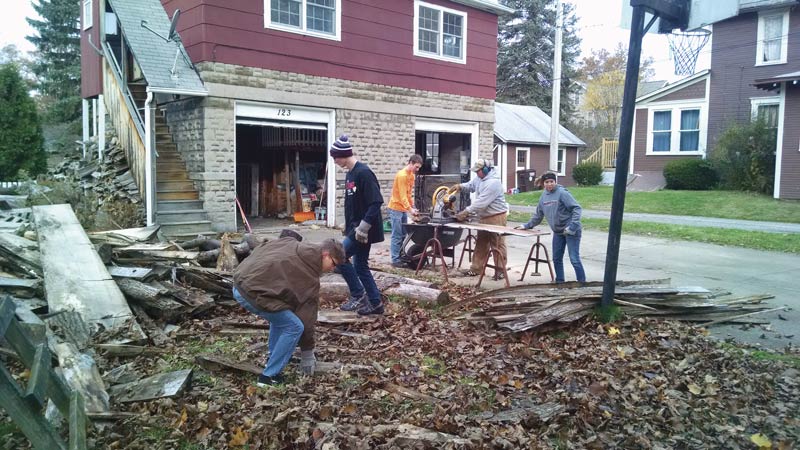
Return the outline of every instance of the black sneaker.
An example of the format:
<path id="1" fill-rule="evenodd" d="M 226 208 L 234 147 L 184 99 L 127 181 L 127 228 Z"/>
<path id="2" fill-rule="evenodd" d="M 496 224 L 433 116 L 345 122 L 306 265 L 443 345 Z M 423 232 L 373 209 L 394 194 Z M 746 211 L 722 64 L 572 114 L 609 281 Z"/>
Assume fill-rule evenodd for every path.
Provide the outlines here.
<path id="1" fill-rule="evenodd" d="M 282 385 L 286 382 L 283 376 L 279 374 L 274 376 L 266 376 L 262 374 L 258 376 L 257 387 L 272 387 Z"/>
<path id="2" fill-rule="evenodd" d="M 356 298 L 351 296 L 345 303 L 340 306 L 340 310 L 345 311 L 357 311 L 363 306 L 368 303 L 366 292 L 360 297 Z"/>
<path id="3" fill-rule="evenodd" d="M 384 307 L 382 302 L 380 301 L 376 304 L 371 301 L 367 301 L 361 308 L 356 311 L 360 315 L 380 315 L 384 314 Z"/>
<path id="4" fill-rule="evenodd" d="M 391 265 L 392 267 L 397 268 L 408 268 L 408 264 L 407 263 L 402 261 L 397 261 L 399 262 L 392 262 Z"/>

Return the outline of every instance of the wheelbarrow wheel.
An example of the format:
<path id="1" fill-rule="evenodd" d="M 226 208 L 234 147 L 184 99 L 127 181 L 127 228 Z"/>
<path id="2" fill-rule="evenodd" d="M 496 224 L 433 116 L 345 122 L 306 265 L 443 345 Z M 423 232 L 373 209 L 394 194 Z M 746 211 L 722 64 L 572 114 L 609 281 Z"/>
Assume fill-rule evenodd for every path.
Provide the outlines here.
<path id="1" fill-rule="evenodd" d="M 424 249 L 424 245 L 420 244 L 412 244 L 406 253 L 409 263 L 409 267 L 416 269 L 420 258 L 424 258 L 422 265 L 422 267 L 426 267 L 428 263 L 428 258 L 422 255 Z"/>

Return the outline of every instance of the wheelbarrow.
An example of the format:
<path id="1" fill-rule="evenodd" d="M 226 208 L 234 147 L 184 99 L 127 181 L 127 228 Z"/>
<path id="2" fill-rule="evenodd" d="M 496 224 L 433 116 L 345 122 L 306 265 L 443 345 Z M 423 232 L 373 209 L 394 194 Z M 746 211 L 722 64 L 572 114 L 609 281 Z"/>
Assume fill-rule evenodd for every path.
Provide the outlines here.
<path id="1" fill-rule="evenodd" d="M 401 259 L 408 262 L 409 267 L 416 268 L 425 245 L 434 235 L 435 230 L 438 226 L 438 238 L 442 246 L 444 256 L 454 257 L 455 246 L 460 243 L 463 229 L 450 228 L 439 225 L 429 224 L 408 223 L 402 225 L 403 229 L 406 233 L 406 237 L 401 249 Z M 427 264 L 427 258 L 423 262 L 423 266 Z"/>

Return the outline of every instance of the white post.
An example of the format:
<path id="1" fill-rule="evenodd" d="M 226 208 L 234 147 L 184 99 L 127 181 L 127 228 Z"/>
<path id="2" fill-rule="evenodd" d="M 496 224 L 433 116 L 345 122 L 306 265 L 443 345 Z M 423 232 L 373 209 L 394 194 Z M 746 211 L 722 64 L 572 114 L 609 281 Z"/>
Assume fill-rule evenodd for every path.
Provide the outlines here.
<path id="1" fill-rule="evenodd" d="M 97 98 L 93 98 L 95 99 L 92 99 L 92 131 L 91 135 L 92 137 L 97 136 L 97 130 L 98 132 L 97 125 Z"/>
<path id="2" fill-rule="evenodd" d="M 106 113 L 104 99 L 102 94 L 98 96 L 98 112 L 97 116 L 98 124 L 98 157 L 101 162 L 103 159 L 103 153 L 105 149 L 105 117 Z"/>
<path id="3" fill-rule="evenodd" d="M 87 142 L 90 137 L 89 122 L 89 103 L 87 99 L 82 99 L 82 156 L 84 160 L 86 157 L 86 148 Z"/>
<path id="4" fill-rule="evenodd" d="M 152 157 L 153 151 L 152 120 L 152 112 L 151 103 L 153 99 L 153 92 L 147 92 L 147 97 L 144 105 L 145 115 L 144 128 L 145 126 L 145 195 L 146 223 L 148 227 L 154 224 L 153 211 L 153 165 Z"/>
<path id="5" fill-rule="evenodd" d="M 557 0 L 556 13 L 556 23 L 554 53 L 554 57 L 552 101 L 550 141 L 549 170 L 558 173 L 558 138 L 560 114 L 560 103 L 562 52 L 562 37 L 563 19 L 562 4 L 561 0 Z"/>

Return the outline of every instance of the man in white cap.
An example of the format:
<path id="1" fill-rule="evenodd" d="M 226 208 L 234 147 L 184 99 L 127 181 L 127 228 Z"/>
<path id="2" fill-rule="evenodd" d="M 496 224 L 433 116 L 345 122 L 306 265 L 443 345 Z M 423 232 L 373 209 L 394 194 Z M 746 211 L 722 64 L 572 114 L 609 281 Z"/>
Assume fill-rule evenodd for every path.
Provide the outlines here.
<path id="1" fill-rule="evenodd" d="M 453 188 L 477 193 L 469 206 L 456 215 L 456 219 L 460 221 L 466 220 L 470 214 L 476 214 L 481 224 L 506 226 L 507 222 L 508 206 L 504 197 L 504 192 L 499 174 L 492 166 L 490 161 L 483 159 L 477 159 L 471 169 L 478 175 L 469 182 L 457 185 Z M 495 261 L 495 279 L 502 279 L 507 259 L 507 250 L 504 237 L 494 233 L 483 231 L 478 231 L 476 244 L 470 269 L 461 272 L 466 276 L 475 276 L 480 274 L 488 258 L 490 247 L 498 250 L 501 256 Z"/>

